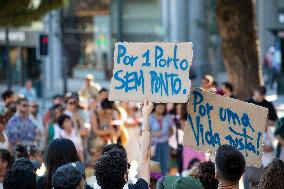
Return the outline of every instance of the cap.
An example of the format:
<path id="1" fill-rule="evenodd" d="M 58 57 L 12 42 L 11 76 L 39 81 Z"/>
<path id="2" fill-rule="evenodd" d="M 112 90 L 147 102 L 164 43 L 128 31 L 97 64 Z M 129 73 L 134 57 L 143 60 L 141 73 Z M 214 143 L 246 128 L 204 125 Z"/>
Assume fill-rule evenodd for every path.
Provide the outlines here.
<path id="1" fill-rule="evenodd" d="M 62 189 L 75 187 L 79 185 L 81 181 L 85 174 L 85 168 L 83 164 L 81 162 L 77 161 L 78 162 L 74 162 L 63 165 L 56 170 L 52 177 L 52 183 L 53 187 L 58 188 L 62 188 Z"/>
<path id="2" fill-rule="evenodd" d="M 195 178 L 191 177 L 186 177 L 170 176 L 166 176 L 163 181 L 163 186 L 167 189 L 204 189 L 204 188 L 200 182 L 200 181 Z"/>

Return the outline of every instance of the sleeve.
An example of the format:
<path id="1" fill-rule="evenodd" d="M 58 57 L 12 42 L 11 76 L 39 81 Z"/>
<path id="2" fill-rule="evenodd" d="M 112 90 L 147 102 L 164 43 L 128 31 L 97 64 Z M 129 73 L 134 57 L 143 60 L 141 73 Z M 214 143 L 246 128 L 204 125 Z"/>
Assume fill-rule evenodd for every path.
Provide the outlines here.
<path id="1" fill-rule="evenodd" d="M 168 125 L 164 125 L 162 129 L 162 136 L 169 136 L 170 130 L 173 126 L 173 121 L 171 117 L 172 116 L 167 116 L 166 119 L 166 121 L 162 123 L 166 123 Z"/>
<path id="2" fill-rule="evenodd" d="M 17 131 L 17 127 L 15 123 L 13 122 L 15 121 L 10 121 L 7 126 L 7 135 L 8 139 L 11 144 L 16 144 L 19 140 L 18 132 Z"/>
<path id="3" fill-rule="evenodd" d="M 269 115 L 268 116 L 270 120 L 275 121 L 279 118 L 278 117 L 274 106 L 271 102 L 270 104 L 269 109 Z"/>
<path id="4" fill-rule="evenodd" d="M 129 189 L 148 189 L 149 187 L 148 183 L 143 179 L 141 178 L 139 178 L 137 182 L 135 184 L 131 185 L 129 185 Z"/>

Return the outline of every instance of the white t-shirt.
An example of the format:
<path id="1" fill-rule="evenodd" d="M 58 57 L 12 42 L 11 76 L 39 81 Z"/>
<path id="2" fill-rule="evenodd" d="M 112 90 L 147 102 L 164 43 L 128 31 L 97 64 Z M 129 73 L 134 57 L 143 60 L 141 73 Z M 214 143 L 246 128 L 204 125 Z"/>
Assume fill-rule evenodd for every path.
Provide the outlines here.
<path id="1" fill-rule="evenodd" d="M 65 138 L 71 140 L 74 144 L 76 148 L 77 151 L 79 152 L 83 152 L 83 146 L 81 138 L 78 134 L 77 135 L 74 129 L 71 130 L 73 131 L 69 134 L 68 134 L 63 130 L 61 130 L 60 134 L 60 138 Z"/>
<path id="2" fill-rule="evenodd" d="M 269 128 L 268 129 L 265 133 L 264 131 L 263 138 L 263 144 L 270 147 L 273 147 L 273 141 L 275 140 L 273 131 Z M 273 160 L 274 156 L 274 152 L 263 152 L 262 161 L 262 165 L 265 167 Z"/>
<path id="3" fill-rule="evenodd" d="M 5 140 L 4 142 L 0 142 L 0 149 L 8 149 L 9 145 L 9 143 L 7 135 L 5 131 L 3 131 L 3 135 Z"/>

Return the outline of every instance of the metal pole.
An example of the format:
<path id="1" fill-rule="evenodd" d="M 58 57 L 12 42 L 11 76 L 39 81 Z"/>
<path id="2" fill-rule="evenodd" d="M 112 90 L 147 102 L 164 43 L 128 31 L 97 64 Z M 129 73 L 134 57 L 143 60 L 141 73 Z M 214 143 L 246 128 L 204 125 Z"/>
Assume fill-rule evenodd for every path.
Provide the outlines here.
<path id="1" fill-rule="evenodd" d="M 6 27 L 5 32 L 6 48 L 7 55 L 6 64 L 6 80 L 8 89 L 11 90 L 12 86 L 12 75 L 10 67 L 10 47 L 9 32 L 9 27 Z"/>

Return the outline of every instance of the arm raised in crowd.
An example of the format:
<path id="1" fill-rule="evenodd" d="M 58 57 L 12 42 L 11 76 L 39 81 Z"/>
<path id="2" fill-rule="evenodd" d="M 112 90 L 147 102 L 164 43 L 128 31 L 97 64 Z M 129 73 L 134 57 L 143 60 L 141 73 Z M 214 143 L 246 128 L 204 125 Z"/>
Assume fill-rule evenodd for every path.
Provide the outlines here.
<path id="1" fill-rule="evenodd" d="M 151 156 L 150 152 L 151 140 L 151 136 L 149 122 L 149 117 L 154 107 L 152 103 L 147 101 L 148 100 L 144 100 L 143 104 L 141 104 L 142 108 L 143 120 L 142 135 L 141 152 L 138 165 L 138 178 L 142 178 L 143 179 L 149 184 L 150 184 L 150 156 Z"/>

